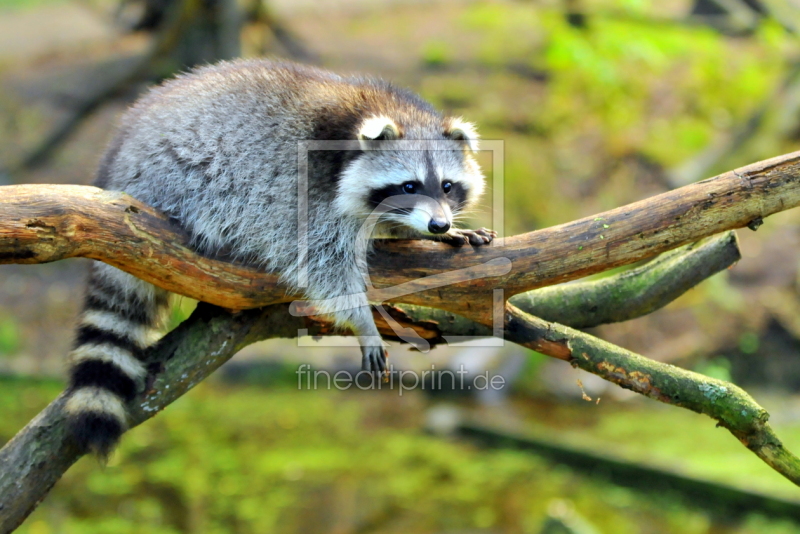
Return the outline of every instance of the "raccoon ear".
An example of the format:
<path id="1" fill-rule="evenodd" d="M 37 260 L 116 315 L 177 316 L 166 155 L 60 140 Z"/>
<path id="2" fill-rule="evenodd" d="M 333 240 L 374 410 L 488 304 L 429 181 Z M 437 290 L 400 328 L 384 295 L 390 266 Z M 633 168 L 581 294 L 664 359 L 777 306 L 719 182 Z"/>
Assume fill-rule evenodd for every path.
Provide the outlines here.
<path id="1" fill-rule="evenodd" d="M 386 140 L 397 140 L 400 136 L 400 130 L 394 121 L 384 116 L 376 116 L 368 119 L 363 122 L 360 127 L 357 136 L 363 151 L 375 146 L 371 142 Z"/>
<path id="2" fill-rule="evenodd" d="M 448 122 L 447 127 L 445 132 L 445 136 L 453 140 L 463 142 L 468 149 L 473 152 L 477 152 L 479 148 L 479 137 L 474 124 L 464 121 L 460 118 L 451 118 Z"/>

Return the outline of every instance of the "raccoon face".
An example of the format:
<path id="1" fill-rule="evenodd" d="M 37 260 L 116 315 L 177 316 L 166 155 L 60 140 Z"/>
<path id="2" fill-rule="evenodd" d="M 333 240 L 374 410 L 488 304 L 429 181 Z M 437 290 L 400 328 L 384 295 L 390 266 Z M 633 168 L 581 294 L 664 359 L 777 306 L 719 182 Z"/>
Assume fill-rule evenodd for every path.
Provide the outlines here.
<path id="1" fill-rule="evenodd" d="M 436 128 L 429 127 L 406 133 L 391 119 L 382 116 L 366 119 L 357 133 L 363 152 L 346 167 L 340 178 L 335 208 L 344 215 L 356 215 L 364 218 L 377 215 L 381 217 L 380 233 L 396 234 L 408 229 L 427 235 L 444 234 L 450 229 L 456 216 L 474 203 L 484 190 L 484 178 L 472 155 L 477 149 L 478 137 L 471 124 L 455 119 L 447 120 Z"/>

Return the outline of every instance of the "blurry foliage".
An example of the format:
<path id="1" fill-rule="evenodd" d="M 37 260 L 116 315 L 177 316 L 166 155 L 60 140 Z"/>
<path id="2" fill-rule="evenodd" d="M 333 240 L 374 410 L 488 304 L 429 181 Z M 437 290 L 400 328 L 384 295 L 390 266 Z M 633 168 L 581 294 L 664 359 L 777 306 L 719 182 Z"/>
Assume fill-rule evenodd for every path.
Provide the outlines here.
<path id="1" fill-rule="evenodd" d="M 417 432 L 420 405 L 404 411 L 397 396 L 241 388 L 229 389 L 206 383 L 130 435 L 105 470 L 88 458 L 75 465 L 19 532 L 29 534 L 69 533 L 280 532 L 332 531 L 431 532 L 474 529 L 535 533 L 542 527 L 551 498 L 567 498 L 600 532 L 648 533 L 799 533 L 797 525 L 750 515 L 741 525 L 713 525 L 708 516 L 663 496 L 646 495 L 576 475 L 567 469 L 516 451 L 485 451 L 423 435 Z M 560 10 L 529 2 L 453 4 L 455 26 L 462 38 L 454 41 L 438 35 L 418 44 L 412 24 L 426 13 L 419 5 L 397 19 L 380 10 L 350 18 L 346 28 L 351 37 L 374 34 L 375 50 L 395 39 L 391 32 L 404 20 L 407 50 L 416 50 L 414 65 L 425 67 L 415 85 L 432 103 L 478 124 L 484 138 L 505 141 L 505 192 L 505 220 L 508 235 L 570 220 L 666 189 L 658 174 L 698 154 L 719 136 L 746 120 L 771 94 L 784 78 L 797 50 L 796 39 L 768 19 L 748 38 L 732 38 L 705 27 L 652 21 L 662 4 L 653 0 L 586 0 L 587 28 L 571 28 Z M 607 401 L 581 411 L 598 424 L 580 426 L 558 409 L 538 410 L 527 419 L 562 418 L 561 439 L 619 450 L 626 445 L 630 460 L 665 462 L 680 458 L 703 474 L 763 489 L 788 484 L 706 419 L 669 408 L 650 418 L 638 413 L 599 417 Z M 7 440 L 62 389 L 63 384 L 4 381 L 0 383 L 0 440 Z M 697 305 L 697 322 L 713 333 L 720 318 L 748 312 L 748 304 L 725 275 L 716 276 L 676 305 Z M 14 151 L 43 126 L 41 112 L 22 108 L 0 120 L 5 151 Z M 19 341 L 13 318 L 0 316 L 0 355 L 15 350 Z M 168 319 L 170 329 L 187 317 L 195 303 L 183 297 Z M 531 354 L 521 383 L 532 384 L 545 357 Z M 731 371 L 722 358 L 699 365 L 699 371 L 718 377 Z M 749 330 L 735 341 L 743 352 L 758 349 L 759 337 Z M 3 8 L 64 0 L 0 0 Z M 16 100 L 1 98 L 0 112 L 19 106 Z M 786 441 L 800 443 L 800 432 L 793 428 Z M 792 140 L 784 140 L 785 151 L 792 150 Z M 770 221 L 758 234 L 768 236 Z"/>
<path id="2" fill-rule="evenodd" d="M 452 59 L 452 54 L 450 50 L 450 46 L 446 43 L 441 41 L 431 41 L 426 44 L 423 53 L 423 64 L 429 67 L 440 67 L 448 64 Z"/>
<path id="3" fill-rule="evenodd" d="M 526 414 L 525 429 L 540 439 L 596 454 L 601 451 L 634 464 L 641 464 L 680 473 L 685 476 L 714 481 L 719 483 L 785 498 L 797 502 L 798 498 L 797 486 L 771 469 L 764 469 L 764 463 L 745 448 L 724 429 L 716 426 L 705 416 L 684 410 L 680 410 L 649 400 L 638 403 L 616 403 L 612 396 L 602 395 L 600 403 L 579 401 L 577 405 L 544 400 L 519 402 Z M 784 443 L 793 451 L 800 445 L 800 426 L 796 418 L 780 421 L 771 420 Z M 787 402 L 787 396 L 761 393 L 756 397 L 768 410 L 775 411 Z M 711 362 L 724 372 L 725 361 L 719 358 Z M 715 372 L 708 365 L 705 370 Z M 796 532 L 800 532 L 800 525 L 796 525 Z"/>
<path id="4" fill-rule="evenodd" d="M 753 515 L 741 526 L 714 524 L 708 515 L 674 500 L 670 495 L 647 495 L 576 474 L 570 470 L 519 451 L 479 450 L 470 445 L 427 436 L 418 431 L 420 397 L 387 394 L 230 388 L 204 383 L 149 423 L 130 432 L 108 466 L 101 470 L 93 459 L 85 458 L 73 467 L 18 532 L 26 534 L 175 533 L 353 532 L 364 531 L 429 533 L 473 529 L 537 533 L 546 520 L 551 499 L 564 499 L 601 532 L 638 534 L 646 523 L 651 533 L 700 534 L 754 534 L 783 524 Z M 60 390 L 59 384 L 4 380 L 0 389 L 0 405 L 4 406 L 4 417 L 0 419 L 0 440 L 8 438 Z M 633 433 L 635 426 L 628 421 L 616 430 Z M 686 451 L 699 449 L 696 437 Z"/>
<path id="5" fill-rule="evenodd" d="M 753 332 L 745 332 L 740 336 L 739 343 L 739 348 L 743 353 L 748 354 L 754 354 L 758 350 L 759 344 L 759 338 L 757 333 Z"/>
<path id="6" fill-rule="evenodd" d="M 44 5 L 52 5 L 66 2 L 68 0 L 0 0 L 0 10 L 23 9 L 28 9 L 38 7 Z"/>
<path id="7" fill-rule="evenodd" d="M 188 297 L 173 295 L 170 300 L 170 306 L 169 315 L 166 321 L 165 327 L 165 331 L 171 331 L 188 318 L 194 310 L 198 302 Z"/>
<path id="8" fill-rule="evenodd" d="M 477 3 L 464 7 L 457 23 L 472 42 L 462 47 L 479 74 L 475 79 L 468 72 L 433 74 L 422 81 L 423 96 L 478 123 L 485 138 L 506 140 L 506 186 L 508 234 L 563 222 L 598 209 L 607 209 L 636 198 L 631 178 L 615 161 L 634 154 L 661 169 L 675 166 L 697 154 L 723 132 L 746 119 L 770 95 L 787 70 L 796 41 L 776 23 L 766 20 L 750 38 L 729 38 L 707 27 L 655 22 L 644 15 L 654 12 L 657 3 L 650 1 L 587 2 L 588 29 L 576 29 L 567 23 L 561 10 L 535 7 L 527 3 Z M 457 53 L 433 40 L 424 47 L 423 62 L 441 64 Z M 595 198 L 578 206 L 573 205 L 583 189 Z"/>
<path id="9" fill-rule="evenodd" d="M 534 395 L 541 394 L 544 388 L 539 379 L 539 376 L 543 366 L 552 359 L 551 358 L 533 350 L 526 350 L 526 358 L 523 368 L 513 385 L 514 392 L 524 395 Z"/>
<path id="10" fill-rule="evenodd" d="M 718 275 L 707 279 L 704 283 L 707 290 L 705 295 L 701 296 L 709 299 L 708 304 L 716 306 L 727 312 L 736 313 L 741 313 L 747 311 L 747 305 L 740 291 L 736 287 L 732 286 L 726 273 L 721 273 Z"/>
<path id="11" fill-rule="evenodd" d="M 701 362 L 694 370 L 694 371 L 719 380 L 731 381 L 731 364 L 729 360 L 723 357 L 718 357 L 713 359 Z M 758 339 L 756 335 L 756 344 Z"/>
<path id="12" fill-rule="evenodd" d="M 18 349 L 20 344 L 19 329 L 19 324 L 13 317 L 0 315 L 0 357 L 14 353 Z"/>

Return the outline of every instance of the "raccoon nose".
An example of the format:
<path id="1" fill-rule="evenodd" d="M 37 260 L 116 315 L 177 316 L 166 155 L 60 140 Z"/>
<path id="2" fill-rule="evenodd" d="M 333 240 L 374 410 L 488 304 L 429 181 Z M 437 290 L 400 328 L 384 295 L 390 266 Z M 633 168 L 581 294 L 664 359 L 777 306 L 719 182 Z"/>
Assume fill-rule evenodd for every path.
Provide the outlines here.
<path id="1" fill-rule="evenodd" d="M 428 225 L 429 231 L 434 234 L 441 234 L 446 232 L 450 229 L 450 224 L 444 219 L 431 219 Z"/>

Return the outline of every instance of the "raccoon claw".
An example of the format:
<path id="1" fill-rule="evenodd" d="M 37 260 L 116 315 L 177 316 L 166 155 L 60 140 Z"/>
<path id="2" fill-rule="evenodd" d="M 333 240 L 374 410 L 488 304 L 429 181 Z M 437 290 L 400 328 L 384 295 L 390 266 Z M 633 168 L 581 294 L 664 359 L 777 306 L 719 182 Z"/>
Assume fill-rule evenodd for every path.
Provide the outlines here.
<path id="1" fill-rule="evenodd" d="M 376 376 L 384 376 L 388 374 L 387 368 L 388 352 L 379 346 L 375 347 L 362 347 L 362 371 L 366 371 L 375 375 Z"/>
<path id="2" fill-rule="evenodd" d="M 482 244 L 488 244 L 492 242 L 497 235 L 496 231 L 482 227 L 474 231 L 474 235 L 475 234 L 481 238 L 483 242 Z M 471 243 L 474 245 L 476 243 Z"/>
<path id="3" fill-rule="evenodd" d="M 451 230 L 447 235 L 444 241 L 454 246 L 462 246 L 468 244 L 475 246 L 481 246 L 491 243 L 494 238 L 498 235 L 495 231 L 484 228 L 480 228 L 476 230 L 465 230 L 459 229 Z"/>

